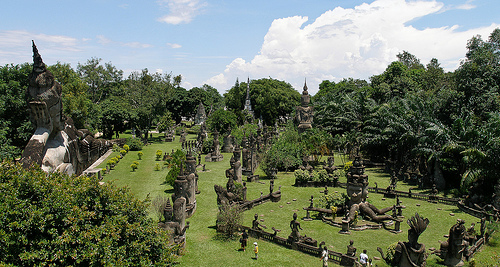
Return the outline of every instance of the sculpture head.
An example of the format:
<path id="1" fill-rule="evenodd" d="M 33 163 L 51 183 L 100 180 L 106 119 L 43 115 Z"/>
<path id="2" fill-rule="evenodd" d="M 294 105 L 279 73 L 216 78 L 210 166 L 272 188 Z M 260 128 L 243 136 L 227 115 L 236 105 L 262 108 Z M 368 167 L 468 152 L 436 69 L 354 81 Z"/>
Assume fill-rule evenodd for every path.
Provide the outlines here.
<path id="1" fill-rule="evenodd" d="M 414 217 L 413 215 L 409 220 L 408 218 L 407 222 L 410 227 L 408 231 L 408 235 L 409 243 L 413 246 L 417 244 L 420 234 L 424 232 L 428 226 L 429 222 L 428 218 L 425 218 L 421 217 L 417 212 Z"/>

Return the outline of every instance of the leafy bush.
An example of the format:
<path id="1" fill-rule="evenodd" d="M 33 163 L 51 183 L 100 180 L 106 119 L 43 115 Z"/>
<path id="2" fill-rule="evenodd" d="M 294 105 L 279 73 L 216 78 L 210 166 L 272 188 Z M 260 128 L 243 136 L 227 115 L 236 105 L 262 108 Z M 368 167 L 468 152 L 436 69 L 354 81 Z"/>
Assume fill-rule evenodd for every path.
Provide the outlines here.
<path id="1" fill-rule="evenodd" d="M 344 193 L 332 193 L 330 194 L 321 196 L 315 206 L 321 208 L 330 209 L 334 207 L 338 207 L 343 206 L 346 201 L 348 200 L 348 196 Z"/>
<path id="2" fill-rule="evenodd" d="M 112 151 L 115 152 L 119 152 L 120 151 L 120 147 L 116 144 L 113 144 Z"/>
<path id="3" fill-rule="evenodd" d="M 148 201 L 138 201 L 126 187 L 120 188 L 108 183 L 100 185 L 97 177 L 71 176 L 57 172 L 48 174 L 36 167 L 25 171 L 20 165 L 9 162 L 1 162 L 0 167 L 0 212 L 4 215 L 0 217 L 0 265 L 25 266 L 47 266 L 51 265 L 70 266 L 170 266 L 174 259 L 173 247 L 168 246 L 168 234 L 157 226 L 147 214 Z"/>
<path id="4" fill-rule="evenodd" d="M 158 163 L 156 163 L 154 169 L 156 171 L 160 171 L 161 169 L 161 165 Z"/>
<path id="5" fill-rule="evenodd" d="M 163 154 L 164 153 L 160 150 L 157 150 L 155 154 L 156 158 L 156 161 L 158 161 L 162 158 Z"/>
<path id="6" fill-rule="evenodd" d="M 175 152 L 167 157 L 165 164 L 170 169 L 166 177 L 166 181 L 169 185 L 173 186 L 175 180 L 179 174 L 180 170 L 180 166 L 182 162 L 186 160 L 186 154 L 181 150 L 177 149 Z"/>
<path id="7" fill-rule="evenodd" d="M 144 153 L 141 151 L 140 150 L 137 154 L 139 160 L 141 160 Z"/>
<path id="8" fill-rule="evenodd" d="M 309 172 L 305 170 L 298 169 L 294 171 L 294 176 L 297 182 L 301 183 L 302 182 L 306 182 L 311 180 L 311 178 Z"/>
<path id="9" fill-rule="evenodd" d="M 238 205 L 234 205 L 232 206 L 227 204 L 223 204 L 223 206 L 219 210 L 216 223 L 217 227 L 217 231 L 225 236 L 225 237 L 230 238 L 234 236 L 242 222 L 242 212 Z"/>
<path id="10" fill-rule="evenodd" d="M 288 127 L 286 131 L 282 133 L 278 139 L 263 155 L 260 164 L 261 169 L 267 174 L 271 172 L 271 169 L 277 169 L 280 171 L 286 171 L 292 169 L 296 169 L 302 162 L 303 155 L 304 151 L 301 145 L 298 133 L 296 129 L 292 127 Z"/>
<path id="11" fill-rule="evenodd" d="M 127 153 L 130 149 L 129 145 L 125 144 L 124 143 L 123 148 Z"/>
<path id="12" fill-rule="evenodd" d="M 123 149 L 121 150 L 120 151 L 121 156 L 123 156 L 127 154 L 127 151 Z"/>
<path id="13" fill-rule="evenodd" d="M 187 133 L 192 134 L 198 134 L 200 131 L 201 125 L 196 125 L 192 126 L 193 127 L 187 129 Z"/>
<path id="14" fill-rule="evenodd" d="M 129 146 L 129 150 L 132 151 L 137 151 L 142 150 L 143 144 L 139 138 L 127 138 L 126 142 L 127 143 L 125 144 Z"/>
<path id="15" fill-rule="evenodd" d="M 133 162 L 130 166 L 133 172 L 134 171 L 138 168 L 138 165 L 134 163 Z"/>

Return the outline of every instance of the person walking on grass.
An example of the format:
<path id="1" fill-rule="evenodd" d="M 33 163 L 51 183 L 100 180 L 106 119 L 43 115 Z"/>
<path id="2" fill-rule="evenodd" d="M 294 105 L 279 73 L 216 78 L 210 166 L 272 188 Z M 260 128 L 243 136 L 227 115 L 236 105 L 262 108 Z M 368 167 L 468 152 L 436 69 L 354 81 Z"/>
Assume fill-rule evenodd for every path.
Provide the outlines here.
<path id="1" fill-rule="evenodd" d="M 258 257 L 258 254 L 259 250 L 257 242 L 255 242 L 253 243 L 254 247 L 255 258 L 257 261 Z"/>
<path id="2" fill-rule="evenodd" d="M 360 263 L 363 267 L 367 266 L 369 259 L 367 254 L 367 250 L 365 248 L 362 253 L 359 255 L 360 259 L 359 261 Z"/>
<path id="3" fill-rule="evenodd" d="M 323 248 L 322 255 L 320 260 L 324 261 L 323 262 L 323 267 L 327 267 L 328 265 L 328 250 L 326 246 L 326 244 Z"/>
<path id="4" fill-rule="evenodd" d="M 247 234 L 246 230 L 242 230 L 244 231 L 239 235 L 243 236 L 240 238 L 241 248 L 244 252 L 246 249 L 248 237 L 248 232 Z"/>

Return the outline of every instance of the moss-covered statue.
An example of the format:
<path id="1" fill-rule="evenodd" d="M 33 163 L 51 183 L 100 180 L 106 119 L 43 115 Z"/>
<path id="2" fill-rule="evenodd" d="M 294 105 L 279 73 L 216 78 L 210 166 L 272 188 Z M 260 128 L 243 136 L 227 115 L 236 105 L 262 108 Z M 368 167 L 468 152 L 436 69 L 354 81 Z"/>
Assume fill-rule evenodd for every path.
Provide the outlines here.
<path id="1" fill-rule="evenodd" d="M 426 218 L 421 217 L 417 212 L 414 216 L 407 220 L 407 222 L 410 227 L 408 231 L 408 242 L 403 242 L 399 241 L 396 245 L 393 251 L 388 252 L 386 258 L 380 246 L 377 249 L 381 255 L 388 264 L 392 266 L 408 267 L 425 266 L 426 264 L 427 253 L 425 251 L 425 244 L 419 244 L 418 241 L 419 236 L 425 231 L 430 221 Z M 392 257 L 389 255 L 392 254 Z"/>

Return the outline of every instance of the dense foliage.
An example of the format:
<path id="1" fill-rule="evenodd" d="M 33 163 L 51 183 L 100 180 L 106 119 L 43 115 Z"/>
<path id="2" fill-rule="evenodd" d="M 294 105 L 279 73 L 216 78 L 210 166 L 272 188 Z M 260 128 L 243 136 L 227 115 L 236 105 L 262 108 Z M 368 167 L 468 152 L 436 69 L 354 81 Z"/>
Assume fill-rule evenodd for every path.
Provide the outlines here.
<path id="1" fill-rule="evenodd" d="M 500 155 L 500 114 L 500 29 L 496 29 L 485 42 L 480 36 L 475 36 L 468 42 L 466 58 L 455 72 L 445 73 L 437 59 L 433 59 L 425 66 L 413 55 L 405 51 L 398 55 L 398 60 L 390 64 L 382 74 L 370 77 L 371 84 L 361 80 L 345 79 L 338 83 L 326 81 L 320 84 L 320 91 L 314 96 L 315 114 L 315 126 L 325 130 L 335 137 L 332 145 L 341 151 L 352 155 L 360 152 L 373 160 L 380 161 L 388 160 L 394 162 L 393 169 L 398 174 L 410 172 L 423 176 L 423 180 L 431 183 L 437 179 L 444 179 L 447 188 L 461 188 L 460 194 L 467 193 L 472 194 L 477 189 L 482 188 L 477 202 L 491 203 L 494 186 L 484 186 L 498 184 L 500 176 L 498 162 L 494 160 Z"/>
<path id="2" fill-rule="evenodd" d="M 149 202 L 136 200 L 126 188 L 117 188 L 110 184 L 101 185 L 95 177 L 90 178 L 82 176 L 78 177 L 57 173 L 48 174 L 36 167 L 26 171 L 18 165 L 5 161 L 0 164 L 0 213 L 0 263 L 21 266 L 59 265 L 64 266 L 135 266 L 168 265 L 173 262 L 173 248 L 168 246 L 168 234 L 157 227 L 148 216 L 147 207 Z"/>

